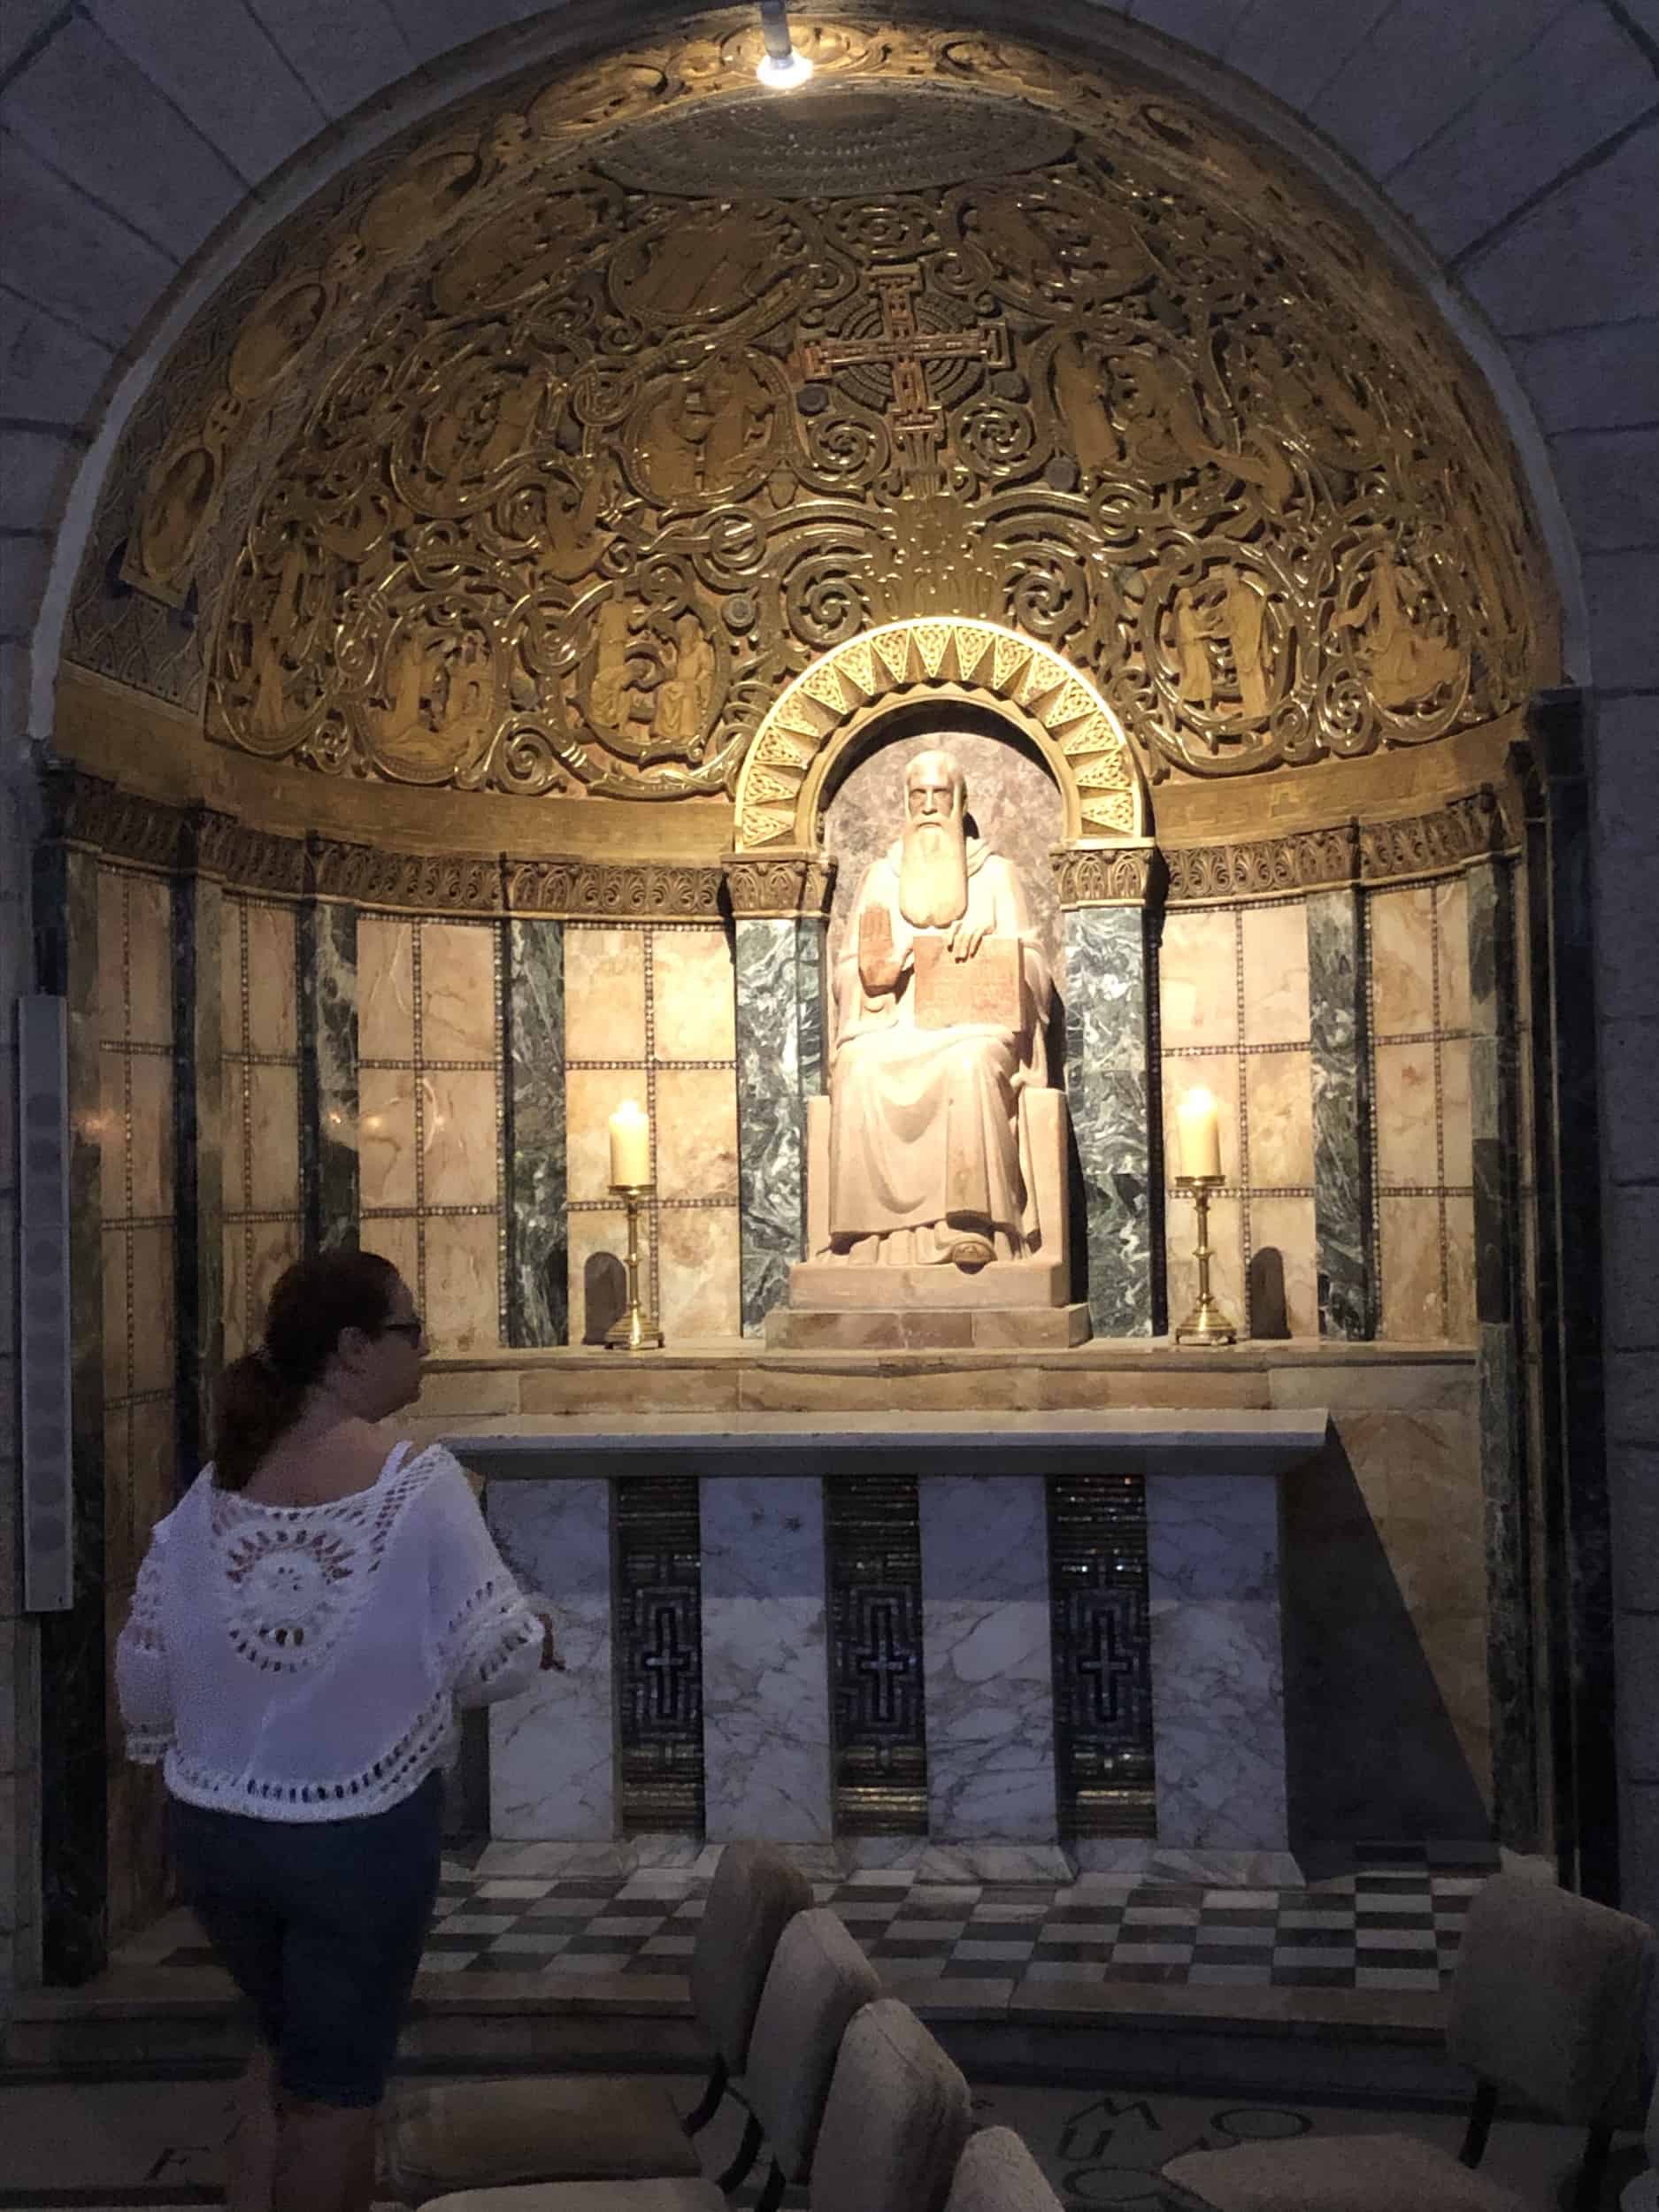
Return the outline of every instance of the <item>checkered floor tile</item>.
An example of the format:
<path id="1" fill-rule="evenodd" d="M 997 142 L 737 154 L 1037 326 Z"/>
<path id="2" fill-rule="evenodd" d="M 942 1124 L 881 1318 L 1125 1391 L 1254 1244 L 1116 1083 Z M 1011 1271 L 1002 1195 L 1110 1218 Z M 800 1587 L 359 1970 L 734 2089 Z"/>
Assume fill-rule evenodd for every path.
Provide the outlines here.
<path id="1" fill-rule="evenodd" d="M 1068 1886 L 925 1884 L 900 1872 L 862 1872 L 815 1892 L 839 1914 L 890 1983 L 937 1979 L 1051 1985 L 1103 1982 L 1435 1992 L 1454 1966 L 1468 1901 L 1494 1867 L 1470 1855 L 1449 1865 L 1425 1853 L 1367 1865 L 1302 1889 L 1231 1889 L 1149 1885 L 1086 1874 Z M 422 1970 L 434 1974 L 533 1973 L 586 1978 L 685 1973 L 709 1886 L 708 1878 L 669 1871 L 638 1873 L 625 1881 L 491 1876 L 487 1852 L 477 1865 L 448 1860 Z M 164 1954 L 157 1963 L 198 1964 L 211 1956 L 196 1941 Z"/>

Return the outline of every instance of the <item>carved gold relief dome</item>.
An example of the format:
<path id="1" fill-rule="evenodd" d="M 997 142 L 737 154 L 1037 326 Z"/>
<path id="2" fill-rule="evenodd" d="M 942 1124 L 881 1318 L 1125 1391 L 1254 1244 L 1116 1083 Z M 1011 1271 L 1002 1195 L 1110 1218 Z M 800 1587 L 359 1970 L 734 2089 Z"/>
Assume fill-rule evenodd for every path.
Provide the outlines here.
<path id="1" fill-rule="evenodd" d="M 476 104 L 297 226 L 181 348 L 180 372 L 133 432 L 79 599 L 71 657 L 203 709 L 211 739 L 323 774 L 531 795 L 729 795 L 766 710 L 817 657 L 881 625 L 922 615 L 967 617 L 1021 634 L 1085 673 L 1116 712 L 1149 779 L 1231 776 L 1426 743 L 1504 715 L 1540 680 L 1537 580 L 1515 469 L 1488 400 L 1415 290 L 1288 165 L 1164 94 L 981 37 L 856 26 L 816 31 L 817 89 L 797 101 L 754 97 L 748 31 L 685 39 Z M 194 632 L 164 611 L 195 600 Z"/>

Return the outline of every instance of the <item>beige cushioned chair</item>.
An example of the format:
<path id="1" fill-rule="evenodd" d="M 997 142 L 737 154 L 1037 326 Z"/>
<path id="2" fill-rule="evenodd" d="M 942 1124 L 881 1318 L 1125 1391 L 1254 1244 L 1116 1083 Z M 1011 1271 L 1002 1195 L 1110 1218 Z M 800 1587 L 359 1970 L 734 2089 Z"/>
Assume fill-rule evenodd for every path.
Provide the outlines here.
<path id="1" fill-rule="evenodd" d="M 1064 2212 L 1061 2203 L 1039 2169 L 1025 2141 L 1010 2128 L 998 2127 L 983 2130 L 971 2138 L 961 2156 L 946 2205 L 946 2212 Z"/>
<path id="2" fill-rule="evenodd" d="M 1643 1923 L 1535 1879 L 1501 1874 L 1486 1884 L 1472 1901 L 1452 1984 L 1447 2039 L 1448 2055 L 1476 2075 L 1478 2087 L 1463 2148 L 1457 2160 L 1411 2137 L 1319 2136 L 1186 2154 L 1169 2162 L 1163 2173 L 1218 2212 L 1525 2212 L 1522 2199 L 1476 2172 L 1501 2088 L 1590 2131 L 1574 2200 L 1578 2212 L 1597 2205 L 1612 2126 L 1636 2098 L 1651 1937 Z"/>
<path id="3" fill-rule="evenodd" d="M 447 2192 L 527 2180 L 695 2177 L 702 2170 L 691 2134 L 711 2116 L 731 2080 L 743 2071 L 762 1992 L 779 1941 L 790 1920 L 812 1904 L 810 1882 L 787 1858 L 762 1845 L 732 1844 L 722 1854 L 698 1928 L 689 1969 L 692 2004 L 717 2053 L 707 2091 L 699 2109 L 683 2122 L 664 2085 L 643 2077 L 575 2076 L 464 2082 L 400 2091 L 389 2100 L 382 2125 L 379 2193 L 418 2206 Z"/>
<path id="4" fill-rule="evenodd" d="M 963 2077 L 910 2009 L 895 2000 L 878 1999 L 856 2011 L 841 2039 L 810 2169 L 808 2194 L 810 2212 L 943 2212 L 951 2175 L 969 2132 L 969 2093 Z M 542 2184 L 460 2193 L 434 2200 L 429 2212 L 726 2212 L 726 2198 L 712 2181 L 666 2180 Z"/>

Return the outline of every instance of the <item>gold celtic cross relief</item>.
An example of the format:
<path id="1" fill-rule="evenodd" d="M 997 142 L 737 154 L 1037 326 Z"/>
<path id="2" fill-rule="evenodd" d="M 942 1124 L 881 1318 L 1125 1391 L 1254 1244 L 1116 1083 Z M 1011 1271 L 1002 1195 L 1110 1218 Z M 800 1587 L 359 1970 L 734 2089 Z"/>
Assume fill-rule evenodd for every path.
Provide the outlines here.
<path id="1" fill-rule="evenodd" d="M 872 272 L 883 325 L 879 336 L 808 339 L 802 347 L 802 363 L 808 380 L 829 380 L 838 369 L 871 362 L 890 368 L 895 392 L 888 421 L 900 473 L 909 488 L 921 495 L 941 494 L 949 488 L 940 461 L 946 434 L 943 408 L 931 400 L 926 370 L 933 360 L 978 359 L 992 369 L 1008 366 L 1010 358 L 1007 334 L 1001 323 L 986 321 L 971 330 L 936 332 L 921 327 L 915 306 L 923 281 L 919 264 L 906 264 Z"/>

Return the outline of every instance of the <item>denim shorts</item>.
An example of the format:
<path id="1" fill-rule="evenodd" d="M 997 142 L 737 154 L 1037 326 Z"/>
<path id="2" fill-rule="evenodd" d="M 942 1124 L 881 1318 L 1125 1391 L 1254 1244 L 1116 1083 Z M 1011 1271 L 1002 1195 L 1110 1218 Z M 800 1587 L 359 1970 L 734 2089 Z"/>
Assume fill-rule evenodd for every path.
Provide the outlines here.
<path id="1" fill-rule="evenodd" d="M 280 2086 L 291 2097 L 334 2107 L 373 2106 L 381 2101 L 434 1905 L 440 1872 L 442 1777 L 435 1770 L 408 1796 L 380 1813 L 319 1823 L 287 1823 L 204 1809 L 173 1799 L 169 1807 L 171 1841 L 182 1899 L 196 1914 L 216 1955 L 255 2010 L 261 2035 L 276 2055 Z"/>

